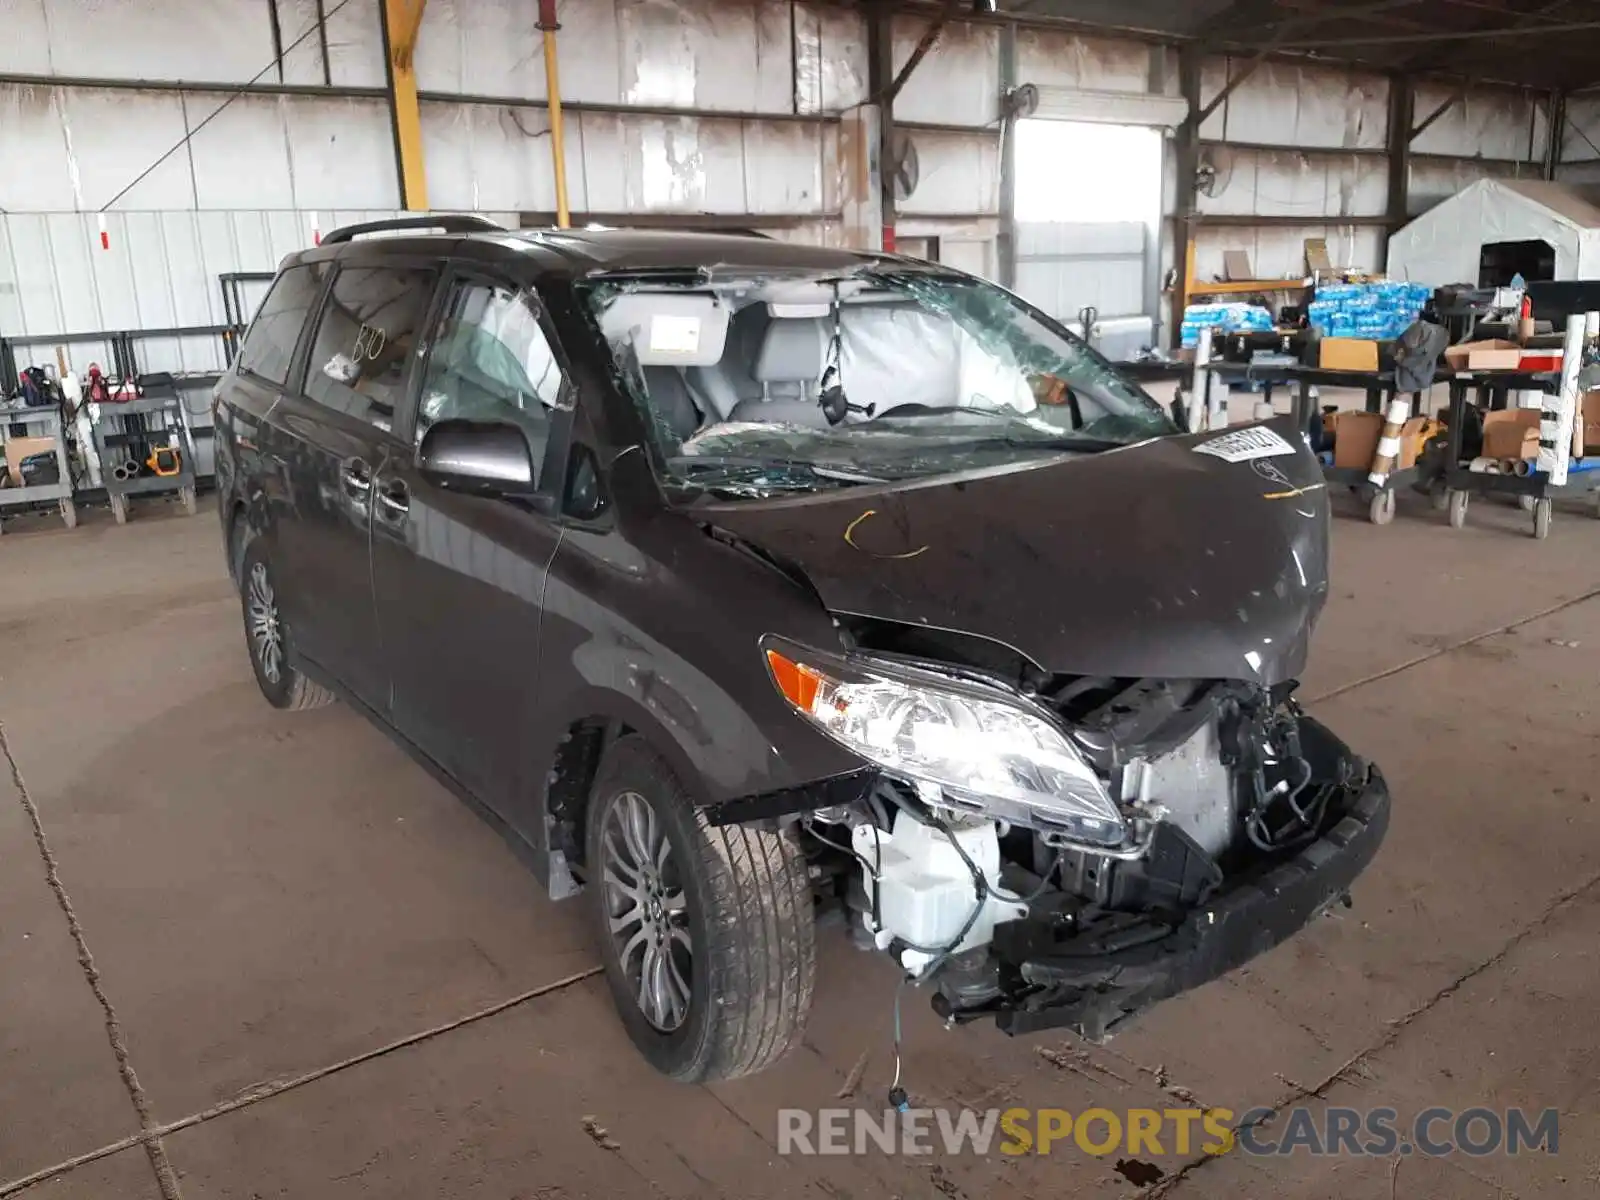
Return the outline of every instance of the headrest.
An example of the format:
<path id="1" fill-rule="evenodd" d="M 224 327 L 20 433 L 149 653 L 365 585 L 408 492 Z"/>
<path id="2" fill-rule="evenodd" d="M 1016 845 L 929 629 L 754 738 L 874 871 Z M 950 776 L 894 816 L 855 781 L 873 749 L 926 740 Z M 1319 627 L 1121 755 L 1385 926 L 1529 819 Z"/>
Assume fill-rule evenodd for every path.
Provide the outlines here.
<path id="1" fill-rule="evenodd" d="M 633 335 L 632 344 L 641 366 L 711 366 L 722 359 L 729 322 L 729 310 L 709 294 L 633 291 L 619 294 L 601 315 L 601 330 L 609 342 L 618 343 Z"/>
<path id="2" fill-rule="evenodd" d="M 761 383 L 786 382 L 813 382 L 819 380 L 824 370 L 829 337 L 824 321 L 814 318 L 774 319 L 770 323 L 755 363 L 754 378 Z"/>

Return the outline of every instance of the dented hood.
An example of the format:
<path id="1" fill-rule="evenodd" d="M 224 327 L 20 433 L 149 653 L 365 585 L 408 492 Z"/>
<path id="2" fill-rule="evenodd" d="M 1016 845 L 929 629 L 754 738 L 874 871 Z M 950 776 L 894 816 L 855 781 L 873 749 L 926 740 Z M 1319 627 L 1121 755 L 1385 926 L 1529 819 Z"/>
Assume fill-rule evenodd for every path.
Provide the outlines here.
<path id="1" fill-rule="evenodd" d="M 717 526 L 800 568 L 832 611 L 958 630 L 1008 644 L 1050 672 L 1124 677 L 1229 678 L 1269 685 L 1297 677 L 1305 665 L 1309 636 L 1327 595 L 1328 507 L 1320 467 L 1290 419 L 1225 432 L 1166 438 L 1097 454 L 1066 457 L 999 470 L 884 487 L 842 488 L 795 499 L 717 504 L 701 512 Z"/>

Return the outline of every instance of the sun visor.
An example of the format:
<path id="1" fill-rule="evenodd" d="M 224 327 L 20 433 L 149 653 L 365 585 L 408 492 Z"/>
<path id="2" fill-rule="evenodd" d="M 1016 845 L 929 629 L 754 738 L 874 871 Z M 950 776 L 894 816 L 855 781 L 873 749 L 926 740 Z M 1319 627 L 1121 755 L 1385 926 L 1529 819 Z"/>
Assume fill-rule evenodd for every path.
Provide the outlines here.
<path id="1" fill-rule="evenodd" d="M 618 295 L 601 317 L 602 332 L 610 343 L 623 342 L 632 334 L 632 344 L 641 366 L 712 366 L 722 359 L 729 323 L 729 310 L 711 295 L 633 291 Z"/>

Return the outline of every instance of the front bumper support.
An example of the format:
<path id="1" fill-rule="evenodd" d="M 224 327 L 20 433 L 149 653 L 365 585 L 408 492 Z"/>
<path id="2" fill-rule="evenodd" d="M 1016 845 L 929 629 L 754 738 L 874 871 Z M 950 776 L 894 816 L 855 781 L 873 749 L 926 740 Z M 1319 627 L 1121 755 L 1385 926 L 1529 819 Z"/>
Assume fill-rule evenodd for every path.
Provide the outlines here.
<path id="1" fill-rule="evenodd" d="M 991 951 L 999 960 L 1002 978 L 1010 977 L 1009 997 L 994 1008 L 997 1026 L 1010 1035 L 1068 1026 L 1090 1041 L 1103 1040 L 1124 1023 L 1159 1002 L 1224 975 L 1290 938 L 1344 897 L 1373 858 L 1387 831 L 1391 797 L 1380 772 L 1369 764 L 1360 792 L 1349 791 L 1339 820 L 1317 840 L 1259 875 L 1239 877 L 1175 925 L 1152 917 L 1131 917 L 1118 924 L 1109 937 L 1090 928 L 1063 941 L 1046 919 L 1031 918 L 999 925 Z M 1315 733 L 1338 746 L 1332 735 L 1318 727 Z"/>

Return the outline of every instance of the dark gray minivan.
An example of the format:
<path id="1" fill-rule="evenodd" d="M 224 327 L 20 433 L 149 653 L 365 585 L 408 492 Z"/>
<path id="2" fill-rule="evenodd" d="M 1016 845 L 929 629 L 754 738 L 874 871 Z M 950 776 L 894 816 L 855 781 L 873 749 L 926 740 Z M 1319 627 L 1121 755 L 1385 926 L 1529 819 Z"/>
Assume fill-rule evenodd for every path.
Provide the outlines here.
<path id="1" fill-rule="evenodd" d="M 285 260 L 216 394 L 218 508 L 257 682 L 277 708 L 308 708 L 338 697 L 360 709 L 500 830 L 557 898 L 582 895 L 626 1030 L 658 1069 L 687 1081 L 763 1069 L 799 1041 L 812 997 L 816 928 L 836 920 L 860 946 L 892 956 L 953 1023 L 989 1016 L 1011 1034 L 1065 1025 L 1092 1039 L 1275 946 L 1343 897 L 1385 836 L 1390 800 L 1382 778 L 1292 698 L 1327 587 L 1328 509 L 1317 462 L 1291 420 L 1194 435 L 1057 322 L 999 287 L 933 263 L 742 236 L 611 230 L 507 232 L 477 217 L 419 217 L 348 228 Z"/>

